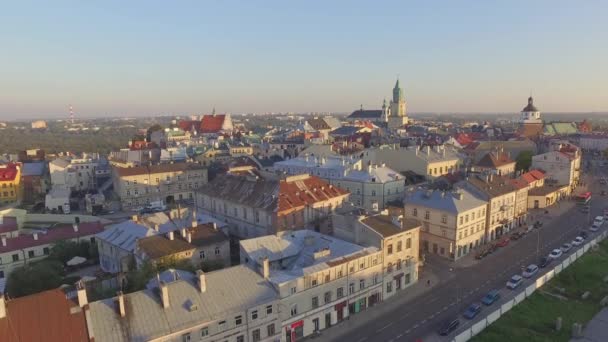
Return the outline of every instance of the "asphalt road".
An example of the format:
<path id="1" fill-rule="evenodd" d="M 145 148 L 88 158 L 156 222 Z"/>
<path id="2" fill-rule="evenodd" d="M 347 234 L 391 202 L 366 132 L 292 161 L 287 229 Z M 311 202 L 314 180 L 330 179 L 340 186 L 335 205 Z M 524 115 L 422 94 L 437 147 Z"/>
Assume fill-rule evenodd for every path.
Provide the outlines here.
<path id="1" fill-rule="evenodd" d="M 587 219 L 601 214 L 607 203 L 606 198 L 598 195 L 591 202 L 591 215 L 581 213 L 578 207 L 574 207 L 563 214 L 551 224 L 530 233 L 520 240 L 512 241 L 510 245 L 497 251 L 480 262 L 467 268 L 457 268 L 453 276 L 427 293 L 391 310 L 375 312 L 373 318 L 345 332 L 332 340 L 357 342 L 376 341 L 430 341 L 452 340 L 454 333 L 446 338 L 440 338 L 436 332 L 444 321 L 458 317 L 464 325 L 466 321 L 461 314 L 470 303 L 477 302 L 491 289 L 506 291 L 505 283 L 513 274 L 521 274 L 522 267 L 539 261 L 538 256 L 546 256 L 552 249 L 560 247 L 563 243 L 572 241 L 582 227 L 588 228 Z M 523 287 L 531 284 L 533 280 L 525 280 Z M 599 189 L 597 182 L 591 184 Z M 537 245 L 541 251 L 537 254 Z M 339 326 L 331 329 L 341 329 Z M 363 315 L 370 315 L 366 311 Z M 324 340 L 322 336 L 317 340 Z"/>

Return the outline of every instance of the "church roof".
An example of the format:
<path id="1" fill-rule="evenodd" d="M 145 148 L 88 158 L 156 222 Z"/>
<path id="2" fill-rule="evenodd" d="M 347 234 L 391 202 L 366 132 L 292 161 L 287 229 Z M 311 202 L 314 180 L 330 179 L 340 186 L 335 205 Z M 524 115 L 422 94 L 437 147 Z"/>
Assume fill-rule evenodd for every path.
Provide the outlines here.
<path id="1" fill-rule="evenodd" d="M 354 119 L 355 118 L 381 118 L 383 114 L 383 110 L 364 110 L 360 109 L 355 111 L 350 114 L 348 118 Z"/>
<path id="2" fill-rule="evenodd" d="M 533 98 L 531 97 L 529 97 L 528 101 L 528 105 L 521 111 L 524 112 L 538 112 L 539 110 L 534 106 L 533 102 Z"/>

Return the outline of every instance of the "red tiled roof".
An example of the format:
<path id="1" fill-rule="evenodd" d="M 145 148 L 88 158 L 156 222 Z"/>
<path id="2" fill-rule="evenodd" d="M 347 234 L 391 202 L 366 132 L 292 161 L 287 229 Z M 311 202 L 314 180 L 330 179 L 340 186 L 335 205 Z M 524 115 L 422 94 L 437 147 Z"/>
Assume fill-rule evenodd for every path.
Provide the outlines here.
<path id="1" fill-rule="evenodd" d="M 64 292 L 58 289 L 54 289 L 23 297 L 6 301 L 6 317 L 0 320 L 0 339 L 3 341 L 26 342 L 24 341 L 71 342 L 89 341 L 84 312 L 73 302 L 67 298 Z"/>
<path id="2" fill-rule="evenodd" d="M 532 170 L 528 173 L 538 180 L 544 179 L 545 177 L 545 173 L 540 170 L 539 170 L 533 169 L 535 170 Z"/>
<path id="3" fill-rule="evenodd" d="M 510 158 L 508 154 L 503 152 L 489 152 L 483 157 L 482 157 L 476 165 L 482 167 L 494 168 L 514 163 L 514 161 Z"/>
<path id="4" fill-rule="evenodd" d="M 455 136 L 456 141 L 463 147 L 473 142 L 474 141 L 472 137 L 468 134 L 464 133 L 460 133 Z"/>
<path id="5" fill-rule="evenodd" d="M 509 180 L 516 188 L 521 189 L 528 187 L 529 183 L 527 181 L 520 179 L 509 179 Z"/>
<path id="6" fill-rule="evenodd" d="M 2 223 L 0 223 L 0 233 L 6 233 L 14 231 L 16 231 L 18 227 L 17 225 L 17 221 L 16 217 L 6 216 L 4 216 L 3 219 Z"/>
<path id="7" fill-rule="evenodd" d="M 194 128 L 198 129 L 200 125 L 200 123 L 199 121 L 187 120 L 182 120 L 178 122 L 178 127 L 184 131 L 190 131 Z"/>
<path id="8" fill-rule="evenodd" d="M 104 230 L 104 226 L 99 222 L 87 222 L 78 224 L 78 232 L 75 231 L 72 225 L 68 224 L 60 225 L 49 229 L 44 233 L 37 233 L 38 238 L 36 241 L 33 235 L 23 235 L 13 238 L 6 238 L 6 246 L 0 244 L 0 253 L 4 253 L 31 247 L 44 245 L 53 243 L 58 241 L 93 235 L 101 232 Z"/>
<path id="9" fill-rule="evenodd" d="M 200 133 L 215 133 L 219 132 L 222 128 L 225 119 L 225 115 L 204 115 L 201 121 L 200 126 Z"/>
<path id="10" fill-rule="evenodd" d="M 307 205 L 312 205 L 316 203 L 328 200 L 349 194 L 346 190 L 336 187 L 317 177 L 313 176 L 309 176 L 308 178 L 300 180 L 281 180 L 279 185 L 278 208 L 279 212 L 302 208 Z"/>
<path id="11" fill-rule="evenodd" d="M 18 173 L 17 164 L 15 163 L 9 163 L 4 166 L 5 167 L 0 167 L 0 181 L 14 181 Z"/>

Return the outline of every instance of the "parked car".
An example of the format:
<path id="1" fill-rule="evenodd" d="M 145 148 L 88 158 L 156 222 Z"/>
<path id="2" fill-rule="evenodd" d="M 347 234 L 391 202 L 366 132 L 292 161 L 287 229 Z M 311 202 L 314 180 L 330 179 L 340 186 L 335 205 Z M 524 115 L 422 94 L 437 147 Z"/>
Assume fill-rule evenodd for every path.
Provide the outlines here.
<path id="1" fill-rule="evenodd" d="M 510 239 L 505 237 L 506 238 L 501 239 L 497 244 L 496 242 L 496 246 L 500 247 L 504 247 L 508 245 L 510 241 Z"/>
<path id="2" fill-rule="evenodd" d="M 444 336 L 448 335 L 449 334 L 456 329 L 460 325 L 460 321 L 457 319 L 453 319 L 455 320 L 448 321 L 443 324 L 442 325 L 439 330 L 439 335 Z"/>
<path id="3" fill-rule="evenodd" d="M 572 244 L 568 243 L 564 243 L 560 248 L 560 250 L 564 253 L 565 253 L 569 252 L 572 248 Z"/>
<path id="4" fill-rule="evenodd" d="M 492 304 L 497 301 L 500 297 L 500 294 L 498 290 L 490 290 L 482 299 L 482 303 L 488 306 Z"/>
<path id="5" fill-rule="evenodd" d="M 579 246 L 583 244 L 584 243 L 584 239 L 580 236 L 578 236 L 572 241 L 572 245 L 577 246 Z"/>
<path id="6" fill-rule="evenodd" d="M 522 281 L 523 283 L 523 278 L 519 275 L 515 275 L 510 278 L 510 280 L 506 283 L 506 287 L 510 289 L 514 289 L 521 285 Z"/>
<path id="7" fill-rule="evenodd" d="M 516 232 L 512 234 L 511 233 L 510 239 L 515 241 L 516 240 L 520 239 L 523 235 L 521 232 Z"/>
<path id="8" fill-rule="evenodd" d="M 538 272 L 539 268 L 537 265 L 533 264 L 531 264 L 526 268 L 522 274 L 524 278 L 530 278 L 533 276 Z"/>
<path id="9" fill-rule="evenodd" d="M 562 256 L 563 252 L 559 249 L 554 249 L 549 255 L 550 258 L 557 259 Z"/>
<path id="10" fill-rule="evenodd" d="M 595 224 L 593 225 L 590 227 L 589 226 L 589 231 L 593 232 L 597 232 L 599 230 L 599 226 L 596 226 Z"/>
<path id="11" fill-rule="evenodd" d="M 580 231 L 582 232 L 579 232 L 579 236 L 583 238 L 583 239 L 587 239 L 588 237 L 588 233 L 584 231 Z"/>
<path id="12" fill-rule="evenodd" d="M 542 257 L 539 263 L 539 267 L 542 268 L 546 267 L 547 266 L 551 263 L 553 259 L 548 257 Z"/>
<path id="13" fill-rule="evenodd" d="M 469 319 L 473 319 L 481 310 L 481 304 L 477 303 L 473 303 L 467 308 L 463 315 L 465 318 Z"/>

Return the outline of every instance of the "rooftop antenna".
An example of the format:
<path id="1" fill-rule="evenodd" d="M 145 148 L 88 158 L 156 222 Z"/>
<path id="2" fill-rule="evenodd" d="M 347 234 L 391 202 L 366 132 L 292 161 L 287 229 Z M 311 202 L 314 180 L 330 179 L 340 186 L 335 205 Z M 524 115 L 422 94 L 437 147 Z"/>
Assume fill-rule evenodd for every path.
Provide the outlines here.
<path id="1" fill-rule="evenodd" d="M 70 119 L 71 124 L 74 124 L 74 114 L 72 105 L 70 103 L 69 107 L 69 111 Z"/>

